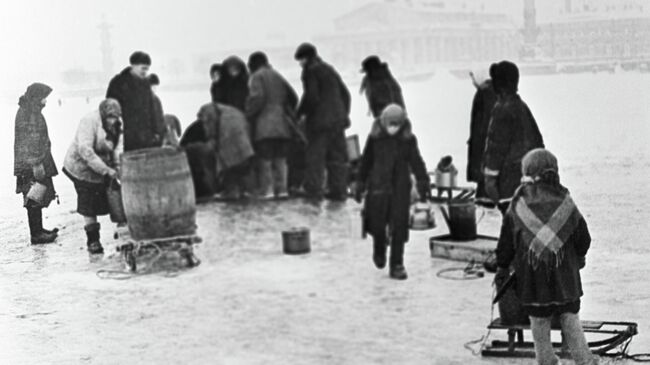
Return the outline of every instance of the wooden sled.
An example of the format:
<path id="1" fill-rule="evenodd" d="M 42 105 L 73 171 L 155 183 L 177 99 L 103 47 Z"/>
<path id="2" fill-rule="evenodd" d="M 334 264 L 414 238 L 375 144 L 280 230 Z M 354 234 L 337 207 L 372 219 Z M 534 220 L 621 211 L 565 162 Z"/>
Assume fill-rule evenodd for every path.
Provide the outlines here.
<path id="1" fill-rule="evenodd" d="M 121 237 L 126 242 L 117 246 L 117 251 L 120 252 L 128 269 L 132 272 L 137 272 L 138 258 L 145 256 L 153 251 L 154 254 L 163 255 L 167 253 L 176 252 L 185 262 L 188 267 L 198 266 L 201 262 L 194 254 L 193 249 L 193 245 L 202 241 L 200 237 L 196 235 L 189 235 L 138 241 L 131 239 L 128 234 Z"/>
<path id="2" fill-rule="evenodd" d="M 582 326 L 584 331 L 588 337 L 600 337 L 596 340 L 587 342 L 593 354 L 602 356 L 614 350 L 627 343 L 632 337 L 638 333 L 636 323 L 628 322 L 590 321 L 581 321 Z M 493 331 L 506 330 L 508 335 L 508 341 L 503 341 L 497 340 L 493 341 L 481 351 L 482 356 L 489 357 L 520 358 L 535 358 L 534 343 L 530 341 L 525 341 L 524 336 L 524 330 L 530 330 L 530 325 L 502 325 L 499 317 L 488 326 L 489 330 Z M 553 342 L 553 346 L 557 355 L 562 358 L 570 358 L 567 346 L 560 342 Z M 560 331 L 561 329 L 557 327 L 552 327 L 551 331 Z"/>

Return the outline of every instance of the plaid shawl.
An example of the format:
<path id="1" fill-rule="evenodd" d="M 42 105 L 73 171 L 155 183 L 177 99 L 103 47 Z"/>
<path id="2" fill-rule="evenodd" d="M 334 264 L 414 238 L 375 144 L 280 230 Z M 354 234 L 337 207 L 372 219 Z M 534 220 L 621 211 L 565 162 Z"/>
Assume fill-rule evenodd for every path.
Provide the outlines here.
<path id="1" fill-rule="evenodd" d="M 555 186 L 539 182 L 522 185 L 516 193 L 511 204 L 510 211 L 516 228 L 521 234 L 522 242 L 527 248 L 526 260 L 536 272 L 541 266 L 548 268 L 557 268 L 561 265 L 564 258 L 564 246 L 575 231 L 582 217 L 567 189 L 559 185 Z"/>

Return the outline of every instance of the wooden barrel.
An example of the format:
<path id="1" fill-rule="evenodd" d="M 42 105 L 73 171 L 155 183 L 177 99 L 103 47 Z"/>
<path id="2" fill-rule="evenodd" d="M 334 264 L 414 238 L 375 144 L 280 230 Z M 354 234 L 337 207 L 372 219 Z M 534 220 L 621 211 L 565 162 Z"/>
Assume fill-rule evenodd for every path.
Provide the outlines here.
<path id="1" fill-rule="evenodd" d="M 196 208 L 194 188 L 187 157 L 184 152 L 169 148 L 151 148 L 125 153 L 122 157 L 122 193 L 127 221 L 132 238 L 139 240 L 156 239 L 187 235 L 194 235 L 196 231 Z"/>

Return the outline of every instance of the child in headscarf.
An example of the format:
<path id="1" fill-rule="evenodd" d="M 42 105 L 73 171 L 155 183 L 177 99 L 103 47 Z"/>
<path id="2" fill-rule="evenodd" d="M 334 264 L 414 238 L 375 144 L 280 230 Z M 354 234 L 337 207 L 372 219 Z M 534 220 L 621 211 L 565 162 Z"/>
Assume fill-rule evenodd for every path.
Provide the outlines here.
<path id="1" fill-rule="evenodd" d="M 51 142 L 49 136 L 47 124 L 42 112 L 46 104 L 46 100 L 52 91 L 50 87 L 41 83 L 34 83 L 28 87 L 24 95 L 20 97 L 18 111 L 15 118 L 14 171 L 17 180 L 16 189 L 16 194 L 23 194 L 24 200 L 24 206 L 27 210 L 32 244 L 44 244 L 54 242 L 57 236 L 58 229 L 50 230 L 44 229 L 42 223 L 42 209 L 48 207 L 56 197 L 52 177 L 58 175 L 57 168 L 51 153 Z M 45 188 L 36 200 L 29 193 L 34 185 Z"/>
<path id="2" fill-rule="evenodd" d="M 560 184 L 557 160 L 552 153 L 544 149 L 534 149 L 525 155 L 522 161 L 523 184 L 518 188 L 506 213 L 496 253 L 499 269 L 495 278 L 497 284 L 508 276 L 510 264 L 514 266 L 516 278 L 516 292 L 530 318 L 537 360 L 542 365 L 559 363 L 550 340 L 551 317 L 559 316 L 564 335 L 574 360 L 579 365 L 596 364 L 587 344 L 579 319 L 580 299 L 583 294 L 579 269 L 585 266 L 585 256 L 590 246 L 591 240 L 586 222 L 573 201 L 567 189 Z"/>
<path id="3" fill-rule="evenodd" d="M 380 117 L 375 122 L 366 143 L 362 157 L 357 181 L 353 189 L 356 201 L 361 201 L 362 193 L 366 190 L 364 226 L 374 240 L 373 261 L 378 269 L 383 269 L 386 264 L 386 245 L 391 244 L 389 276 L 394 279 L 403 280 L 408 277 L 403 261 L 404 247 L 409 237 L 409 217 L 411 201 L 411 174 L 415 174 L 419 196 L 423 200 L 430 196 L 430 182 L 426 167 L 419 150 L 416 137 L 412 134 L 411 125 L 402 107 L 391 103 L 383 111 Z"/>

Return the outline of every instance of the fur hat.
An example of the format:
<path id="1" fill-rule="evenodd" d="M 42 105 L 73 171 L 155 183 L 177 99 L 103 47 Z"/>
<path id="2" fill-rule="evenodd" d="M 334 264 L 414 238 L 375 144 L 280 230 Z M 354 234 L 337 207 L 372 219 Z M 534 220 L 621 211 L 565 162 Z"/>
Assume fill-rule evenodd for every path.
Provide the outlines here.
<path id="1" fill-rule="evenodd" d="M 157 74 L 153 73 L 147 76 L 147 80 L 148 80 L 150 85 L 154 86 L 155 85 L 160 85 L 160 80 Z"/>
<path id="2" fill-rule="evenodd" d="M 493 85 L 497 91 L 505 90 L 515 92 L 518 90 L 518 85 L 520 76 L 518 68 L 515 64 L 509 61 L 504 60 L 496 64 L 492 64 L 490 68 L 490 76 L 493 81 Z"/>
<path id="3" fill-rule="evenodd" d="M 218 63 L 214 63 L 210 68 L 210 76 L 211 76 L 216 72 L 217 72 L 221 73 L 223 68 L 222 64 Z"/>
<path id="4" fill-rule="evenodd" d="M 383 64 L 381 60 L 378 56 L 374 55 L 372 55 L 367 57 L 361 62 L 362 69 L 359 71 L 363 73 L 368 73 L 369 71 L 374 70 L 380 68 Z"/>
<path id="5" fill-rule="evenodd" d="M 309 43 L 301 43 L 303 44 L 299 45 L 295 53 L 294 57 L 296 60 L 305 59 L 310 59 L 315 58 L 318 54 L 316 47 L 313 44 Z"/>
<path id="6" fill-rule="evenodd" d="M 100 103 L 99 107 L 99 111 L 102 119 L 106 119 L 108 117 L 113 117 L 120 118 L 122 115 L 121 106 L 117 100 L 111 98 L 107 98 Z"/>
<path id="7" fill-rule="evenodd" d="M 266 54 L 260 51 L 258 51 L 253 53 L 249 56 L 248 63 L 248 68 L 250 69 L 251 73 L 256 71 L 260 68 L 266 66 L 268 66 L 269 63 Z"/>
<path id="8" fill-rule="evenodd" d="M 129 61 L 131 65 L 144 65 L 151 66 L 152 63 L 151 58 L 147 53 L 140 51 L 136 51 L 130 56 Z"/>

